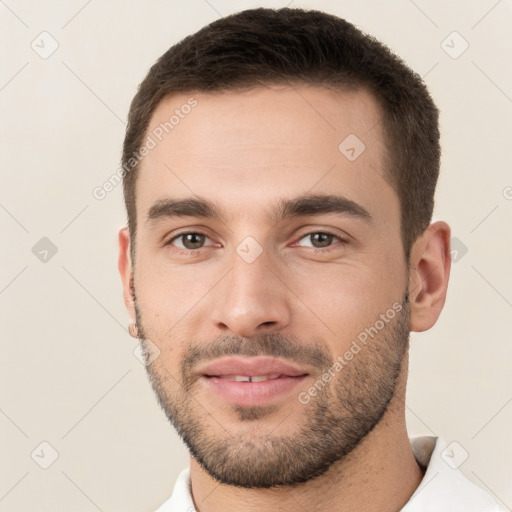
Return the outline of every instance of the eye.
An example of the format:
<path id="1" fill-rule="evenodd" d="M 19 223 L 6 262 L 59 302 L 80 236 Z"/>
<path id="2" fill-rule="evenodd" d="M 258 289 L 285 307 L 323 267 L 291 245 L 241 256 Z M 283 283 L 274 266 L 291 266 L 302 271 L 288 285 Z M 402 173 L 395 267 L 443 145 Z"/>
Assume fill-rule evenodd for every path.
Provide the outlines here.
<path id="1" fill-rule="evenodd" d="M 166 245 L 172 245 L 180 249 L 189 250 L 196 250 L 200 249 L 204 247 L 205 240 L 208 239 L 207 235 L 199 232 L 185 232 L 187 233 L 182 233 L 172 238 Z M 175 242 L 182 239 L 180 244 Z"/>
<path id="2" fill-rule="evenodd" d="M 309 239 L 311 243 L 310 247 L 317 249 L 329 250 L 329 249 L 333 242 L 333 238 L 341 242 L 347 242 L 335 234 L 321 231 L 318 232 L 312 232 L 302 236 L 300 240 L 305 240 Z"/>

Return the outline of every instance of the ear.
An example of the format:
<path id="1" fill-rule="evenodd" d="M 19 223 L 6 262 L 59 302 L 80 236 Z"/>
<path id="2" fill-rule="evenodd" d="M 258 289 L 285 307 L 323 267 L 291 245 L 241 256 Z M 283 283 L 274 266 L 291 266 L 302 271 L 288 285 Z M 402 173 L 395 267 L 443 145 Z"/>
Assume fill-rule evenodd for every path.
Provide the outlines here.
<path id="1" fill-rule="evenodd" d="M 133 293 L 133 271 L 130 253 L 130 235 L 127 227 L 120 228 L 118 236 L 119 248 L 118 268 L 120 273 L 123 287 L 123 296 L 125 305 L 132 320 L 135 324 L 136 319 L 135 308 L 135 301 Z"/>
<path id="2" fill-rule="evenodd" d="M 410 331 L 421 332 L 430 329 L 436 322 L 441 312 L 445 302 L 451 265 L 450 246 L 450 228 L 447 223 L 439 221 L 430 225 L 425 231 L 414 243 L 411 250 L 409 281 L 409 295 L 411 308 L 410 323 Z"/>

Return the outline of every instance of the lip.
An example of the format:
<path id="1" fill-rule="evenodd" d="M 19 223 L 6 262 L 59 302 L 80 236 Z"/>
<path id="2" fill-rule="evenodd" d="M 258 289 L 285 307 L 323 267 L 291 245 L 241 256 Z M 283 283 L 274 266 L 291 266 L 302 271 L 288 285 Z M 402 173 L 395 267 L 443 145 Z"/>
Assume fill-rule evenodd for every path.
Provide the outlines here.
<path id="1" fill-rule="evenodd" d="M 239 406 L 255 406 L 265 404 L 287 396 L 310 375 L 307 371 L 278 359 L 257 356 L 259 357 L 233 357 L 223 358 L 201 367 L 198 371 L 201 375 L 201 381 L 208 391 L 218 396 L 223 400 Z M 230 375 L 251 376 L 275 375 L 280 374 L 278 378 L 255 382 L 241 382 L 229 380 L 221 377 Z"/>
<path id="2" fill-rule="evenodd" d="M 262 376 L 267 375 L 278 374 L 289 377 L 296 377 L 308 374 L 307 371 L 282 360 L 264 356 L 259 356 L 255 357 L 226 357 L 203 366 L 198 369 L 198 373 L 207 376 L 213 376 L 217 377 L 229 375 Z"/>

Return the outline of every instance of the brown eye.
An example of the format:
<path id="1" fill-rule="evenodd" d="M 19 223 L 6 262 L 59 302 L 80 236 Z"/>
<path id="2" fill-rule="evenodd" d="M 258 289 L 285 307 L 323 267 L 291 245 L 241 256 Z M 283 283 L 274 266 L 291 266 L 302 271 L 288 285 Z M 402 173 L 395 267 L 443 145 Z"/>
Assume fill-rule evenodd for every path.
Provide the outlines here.
<path id="1" fill-rule="evenodd" d="M 341 238 L 333 234 L 325 232 L 313 232 L 303 236 L 300 240 L 309 240 L 310 244 L 305 246 L 310 247 L 317 249 L 321 249 L 328 248 L 333 244 L 334 239 L 341 241 L 343 241 Z"/>
<path id="2" fill-rule="evenodd" d="M 313 242 L 313 247 L 322 248 L 331 245 L 333 239 L 333 235 L 325 233 L 314 233 L 310 235 L 312 243 Z"/>
<path id="3" fill-rule="evenodd" d="M 196 249 L 202 246 L 204 243 L 205 236 L 201 234 L 195 233 L 191 233 L 183 236 L 183 244 L 186 248 L 191 249 Z"/>
<path id="4" fill-rule="evenodd" d="M 173 245 L 180 249 L 195 250 L 200 249 L 204 247 L 205 241 L 208 237 L 202 233 L 194 232 L 187 233 L 183 233 L 173 238 L 169 243 L 169 245 Z M 181 239 L 181 243 L 177 242 Z"/>

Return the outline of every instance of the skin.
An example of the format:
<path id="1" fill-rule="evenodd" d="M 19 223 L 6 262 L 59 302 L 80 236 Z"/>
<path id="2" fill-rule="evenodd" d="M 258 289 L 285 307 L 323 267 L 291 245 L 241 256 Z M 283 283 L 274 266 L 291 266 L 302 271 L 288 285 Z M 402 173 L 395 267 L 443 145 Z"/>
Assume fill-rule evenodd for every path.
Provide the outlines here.
<path id="1" fill-rule="evenodd" d="M 199 105 L 143 159 L 136 188 L 137 223 L 135 263 L 130 260 L 130 236 L 126 227 L 119 231 L 119 264 L 125 304 L 134 323 L 137 315 L 130 283 L 133 277 L 136 292 L 139 326 L 161 353 L 147 371 L 160 378 L 161 392 L 177 398 L 183 384 L 181 364 L 191 342 L 201 347 L 230 336 L 257 343 L 267 334 L 315 345 L 332 360 L 347 351 L 354 338 L 409 292 L 408 330 L 419 332 L 433 327 L 444 305 L 450 270 L 449 244 L 450 228 L 445 222 L 433 222 L 414 243 L 408 268 L 400 238 L 400 203 L 395 191 L 384 178 L 383 157 L 385 151 L 378 105 L 367 91 L 335 92 L 318 87 L 269 87 L 241 93 L 193 94 Z M 389 405 L 376 426 L 353 450 L 318 477 L 296 485 L 254 490 L 218 483 L 192 455 L 190 462 L 193 500 L 199 512 L 234 510 L 296 510 L 299 503 L 306 510 L 397 511 L 408 501 L 424 475 L 414 459 L 406 429 L 404 408 L 409 353 L 404 345 L 402 363 Z M 271 411 L 243 422 L 243 413 L 213 396 L 197 381 L 192 387 L 194 414 L 201 415 L 201 425 L 214 440 L 296 436 L 314 403 L 306 407 L 294 398 L 275 402 Z M 277 201 L 306 193 L 344 195 L 362 206 L 372 215 L 372 223 L 346 215 L 326 214 L 288 219 L 273 224 L 265 213 Z M 167 197 L 180 198 L 195 196 L 209 199 L 223 211 L 226 221 L 198 218 L 174 218 L 146 224 L 147 213 L 156 200 Z M 168 120 L 173 111 L 188 101 L 189 95 L 176 95 L 161 101 L 151 120 L 149 130 Z M 352 384 L 350 369 L 375 366 L 377 352 L 369 348 L 358 355 L 334 378 Z M 349 134 L 357 134 L 367 148 L 355 161 L 349 161 L 337 148 Z M 248 236 L 255 238 L 263 251 L 250 265 L 236 253 L 236 247 Z M 167 247 L 164 243 L 185 232 L 204 232 L 208 237 L 199 253 L 185 247 L 183 237 Z M 328 252 L 315 246 L 309 234 L 325 230 L 349 241 L 345 244 L 334 238 Z M 307 390 L 315 379 L 311 376 L 297 392 Z M 385 340 L 386 327 L 377 339 Z M 332 400 L 329 407 L 341 407 Z"/>

